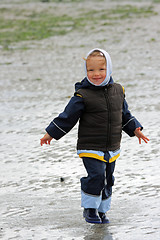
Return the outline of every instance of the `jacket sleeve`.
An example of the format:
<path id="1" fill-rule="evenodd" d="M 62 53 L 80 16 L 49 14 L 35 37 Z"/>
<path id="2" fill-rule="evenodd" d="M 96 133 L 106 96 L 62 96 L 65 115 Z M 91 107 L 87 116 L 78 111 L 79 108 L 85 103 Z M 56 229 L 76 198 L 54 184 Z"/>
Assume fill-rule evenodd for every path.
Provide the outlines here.
<path id="1" fill-rule="evenodd" d="M 138 122 L 138 120 L 133 116 L 132 115 L 128 108 L 128 105 L 125 99 L 124 100 L 123 105 L 122 120 L 122 130 L 125 132 L 131 137 L 135 136 L 134 132 L 136 128 L 141 127 L 141 131 L 143 129 L 142 125 Z"/>
<path id="2" fill-rule="evenodd" d="M 47 133 L 52 137 L 57 140 L 64 136 L 66 134 L 75 126 L 79 119 L 84 109 L 84 104 L 83 99 L 80 95 L 76 95 L 72 97 L 62 113 L 60 113 L 58 117 L 54 118 L 53 120 L 46 129 Z"/>

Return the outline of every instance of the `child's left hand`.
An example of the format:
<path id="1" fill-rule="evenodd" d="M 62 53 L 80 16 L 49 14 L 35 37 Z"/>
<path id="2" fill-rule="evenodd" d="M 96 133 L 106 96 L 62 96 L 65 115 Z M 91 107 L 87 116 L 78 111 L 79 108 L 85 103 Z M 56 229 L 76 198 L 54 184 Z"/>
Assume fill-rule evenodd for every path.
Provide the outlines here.
<path id="1" fill-rule="evenodd" d="M 139 144 L 141 144 L 141 139 L 144 139 L 142 140 L 146 143 L 148 143 L 149 139 L 145 136 L 144 135 L 142 132 L 140 127 L 138 128 L 136 128 L 134 132 L 135 136 L 139 139 Z"/>
<path id="2" fill-rule="evenodd" d="M 42 147 L 43 144 L 49 144 L 50 146 L 50 143 L 53 138 L 47 133 L 43 136 L 44 137 L 40 139 L 40 143 Z"/>

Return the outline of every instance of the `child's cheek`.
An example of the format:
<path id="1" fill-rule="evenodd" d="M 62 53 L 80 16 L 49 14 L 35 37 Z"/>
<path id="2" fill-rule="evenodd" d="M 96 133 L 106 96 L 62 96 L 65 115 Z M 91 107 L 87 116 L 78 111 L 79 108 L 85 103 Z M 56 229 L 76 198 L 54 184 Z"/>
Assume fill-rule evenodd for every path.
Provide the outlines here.
<path id="1" fill-rule="evenodd" d="M 90 74 L 89 72 L 87 75 L 89 79 L 90 80 L 92 76 L 91 72 Z"/>

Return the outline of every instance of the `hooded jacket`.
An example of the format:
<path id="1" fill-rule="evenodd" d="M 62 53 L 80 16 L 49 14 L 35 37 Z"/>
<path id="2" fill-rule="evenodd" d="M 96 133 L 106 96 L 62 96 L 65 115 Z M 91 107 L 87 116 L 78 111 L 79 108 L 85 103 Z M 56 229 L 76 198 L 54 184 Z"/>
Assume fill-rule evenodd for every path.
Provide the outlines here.
<path id="1" fill-rule="evenodd" d="M 96 85 L 90 81 L 87 76 L 88 81 L 92 87 L 81 88 L 76 92 L 83 97 L 85 106 L 85 110 L 80 120 L 78 135 L 77 150 L 84 149 L 93 149 L 99 151 L 114 151 L 120 148 L 121 135 L 122 129 L 122 111 L 124 98 L 124 94 L 121 85 L 115 83 L 109 84 L 110 80 L 111 80 L 112 66 L 111 60 L 109 54 L 105 51 L 97 48 L 90 51 L 87 56 L 86 59 L 93 51 L 97 50 L 102 53 L 106 60 L 106 76 L 104 80 L 100 85 Z M 87 75 L 87 67 L 85 61 L 85 71 Z"/>
<path id="2" fill-rule="evenodd" d="M 81 88 L 82 89 L 88 87 L 88 88 L 92 88 L 91 84 L 88 82 L 86 78 L 85 77 L 82 81 L 75 84 L 75 89 L 76 93 L 74 95 L 70 100 L 66 106 L 63 112 L 53 119 L 46 129 L 47 133 L 52 137 L 57 140 L 61 138 L 71 130 L 76 124 L 80 119 L 85 109 L 84 99 L 80 96 L 77 94 L 77 90 Z M 122 110 L 122 130 L 128 134 L 131 137 L 135 136 L 134 134 L 134 130 L 139 127 L 143 128 L 142 127 L 142 126 L 138 121 L 131 113 L 128 108 L 128 105 L 126 100 L 124 99 Z M 113 80 L 112 77 L 110 80 L 110 84 L 113 84 Z"/>
<path id="3" fill-rule="evenodd" d="M 85 77 L 82 81 L 75 84 L 75 93 L 73 97 L 72 97 L 62 113 L 61 113 L 55 118 L 53 120 L 46 129 L 47 133 L 52 137 L 57 140 L 64 136 L 66 134 L 75 126 L 78 121 L 81 125 L 81 120 L 83 117 L 85 113 L 86 109 L 85 98 L 83 98 L 83 94 L 82 91 L 90 90 L 95 91 L 99 90 L 101 87 L 101 90 L 104 89 L 109 86 L 114 86 L 113 78 L 111 76 L 112 70 L 112 66 L 110 61 L 110 68 L 108 68 L 108 73 L 106 74 L 106 78 L 103 83 L 99 86 L 95 86 Z M 123 101 L 121 101 L 121 108 L 122 106 L 121 112 L 119 109 L 119 114 L 123 114 L 121 115 L 121 119 L 118 124 L 121 124 L 121 129 L 126 132 L 130 137 L 134 136 L 134 130 L 139 127 L 143 128 L 142 126 L 134 116 L 133 117 L 129 110 L 127 102 L 126 102 L 124 94 L 123 95 Z M 107 61 L 107 64 L 110 60 L 110 58 L 106 57 Z M 108 149 L 107 147 L 105 150 Z M 85 68 L 86 70 L 86 65 Z M 94 150 L 96 149 L 91 149 Z"/>

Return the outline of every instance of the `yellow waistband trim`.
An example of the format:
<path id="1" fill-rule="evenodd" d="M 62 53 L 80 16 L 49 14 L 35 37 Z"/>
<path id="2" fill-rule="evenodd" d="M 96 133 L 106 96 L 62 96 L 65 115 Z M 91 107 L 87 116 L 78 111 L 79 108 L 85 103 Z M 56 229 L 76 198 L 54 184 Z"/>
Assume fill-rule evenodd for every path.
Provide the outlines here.
<path id="1" fill-rule="evenodd" d="M 120 153 L 115 156 L 109 159 L 109 163 L 114 162 L 120 155 Z"/>
<path id="2" fill-rule="evenodd" d="M 92 153 L 87 153 L 83 152 L 85 153 L 80 153 L 79 156 L 80 158 L 84 157 L 88 157 L 97 159 L 102 161 L 107 162 L 104 158 L 104 156 L 100 156 L 96 154 Z M 114 162 L 120 155 L 120 153 L 115 156 L 109 159 L 109 163 Z"/>
<path id="3" fill-rule="evenodd" d="M 96 155 L 98 154 L 91 153 L 87 153 L 83 152 L 85 153 L 80 153 L 79 156 L 80 158 L 85 157 L 95 158 L 102 161 L 107 162 L 106 159 L 105 161 L 103 156 Z"/>

